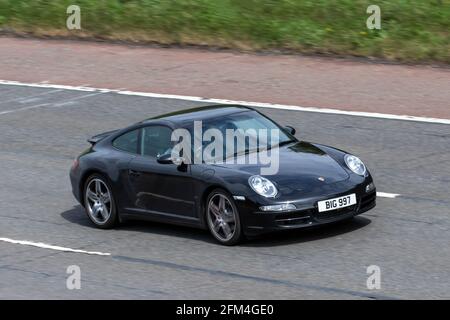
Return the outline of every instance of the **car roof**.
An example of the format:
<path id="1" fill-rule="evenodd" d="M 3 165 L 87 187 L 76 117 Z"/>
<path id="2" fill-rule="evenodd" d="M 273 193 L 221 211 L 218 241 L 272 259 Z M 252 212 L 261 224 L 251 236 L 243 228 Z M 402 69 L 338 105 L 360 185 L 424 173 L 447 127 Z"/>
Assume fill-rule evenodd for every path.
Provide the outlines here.
<path id="1" fill-rule="evenodd" d="M 186 122 L 191 122 L 195 120 L 203 120 L 220 117 L 231 114 L 255 110 L 249 107 L 238 105 L 207 105 L 209 106 L 204 106 L 187 109 L 173 112 L 153 117 L 142 121 L 142 123 L 147 123 L 152 122 L 155 120 L 162 120 L 169 121 L 175 124 L 179 125 Z"/>

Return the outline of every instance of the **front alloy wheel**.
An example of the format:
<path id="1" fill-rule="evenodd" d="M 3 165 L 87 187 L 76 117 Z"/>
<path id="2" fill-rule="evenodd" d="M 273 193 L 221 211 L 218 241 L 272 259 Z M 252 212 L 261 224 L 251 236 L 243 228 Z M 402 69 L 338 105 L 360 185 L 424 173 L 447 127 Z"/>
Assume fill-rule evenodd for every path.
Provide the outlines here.
<path id="1" fill-rule="evenodd" d="M 242 234 L 241 225 L 237 208 L 234 203 L 233 199 L 228 194 L 221 190 L 214 190 L 209 196 L 207 201 L 206 212 L 207 223 L 210 231 L 215 238 L 222 244 L 227 245 L 232 245 L 236 244 L 241 240 Z"/>

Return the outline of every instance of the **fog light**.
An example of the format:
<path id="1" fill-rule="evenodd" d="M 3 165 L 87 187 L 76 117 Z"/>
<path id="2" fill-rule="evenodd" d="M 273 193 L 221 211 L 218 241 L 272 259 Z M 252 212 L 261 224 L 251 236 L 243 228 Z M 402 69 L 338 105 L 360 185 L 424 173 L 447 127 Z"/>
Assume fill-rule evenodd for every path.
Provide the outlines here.
<path id="1" fill-rule="evenodd" d="M 375 186 L 373 182 L 371 183 L 368 185 L 367 184 L 365 191 L 366 189 L 366 193 L 368 193 L 374 190 L 375 188 Z"/>
<path id="2" fill-rule="evenodd" d="M 277 212 L 282 211 L 295 210 L 296 208 L 297 207 L 293 204 L 289 203 L 284 203 L 286 204 L 272 205 L 264 206 L 260 207 L 260 210 L 263 211 L 275 211 Z"/>

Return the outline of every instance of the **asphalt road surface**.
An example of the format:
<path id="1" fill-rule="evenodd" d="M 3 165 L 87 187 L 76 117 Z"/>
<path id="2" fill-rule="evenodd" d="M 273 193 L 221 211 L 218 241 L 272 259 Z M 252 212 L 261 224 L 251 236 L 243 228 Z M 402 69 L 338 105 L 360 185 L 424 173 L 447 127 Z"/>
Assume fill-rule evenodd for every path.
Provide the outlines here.
<path id="1" fill-rule="evenodd" d="M 300 139 L 336 146 L 358 155 L 366 162 L 374 177 L 379 192 L 402 194 L 396 198 L 379 198 L 375 209 L 351 221 L 321 228 L 264 236 L 234 247 L 226 247 L 216 244 L 208 232 L 156 223 L 130 222 L 113 230 L 101 230 L 94 228 L 71 194 L 68 172 L 74 158 L 88 146 L 86 138 L 107 130 L 119 128 L 151 116 L 198 105 L 187 101 L 119 95 L 114 93 L 90 92 L 0 85 L 0 298 L 63 299 L 100 298 L 149 299 L 286 299 L 331 298 L 358 299 L 450 298 L 450 126 L 434 124 L 271 109 L 262 109 L 264 113 L 281 123 L 296 127 Z M 23 240 L 87 251 L 111 253 L 105 256 L 62 251 L 10 242 L 5 240 Z M 75 264 L 81 268 L 81 290 L 67 290 L 67 267 Z M 381 268 L 381 290 L 369 290 L 366 285 L 367 269 L 372 264 Z"/>

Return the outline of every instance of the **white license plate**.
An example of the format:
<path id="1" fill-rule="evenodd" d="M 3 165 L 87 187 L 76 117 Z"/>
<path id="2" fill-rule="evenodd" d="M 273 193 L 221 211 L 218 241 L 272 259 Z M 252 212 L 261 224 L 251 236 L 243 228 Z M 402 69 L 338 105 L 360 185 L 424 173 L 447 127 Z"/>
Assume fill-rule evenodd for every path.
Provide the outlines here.
<path id="1" fill-rule="evenodd" d="M 321 212 L 329 211 L 350 206 L 351 206 L 357 203 L 356 198 L 356 194 L 352 194 L 340 197 L 326 200 L 318 202 L 318 211 Z"/>

